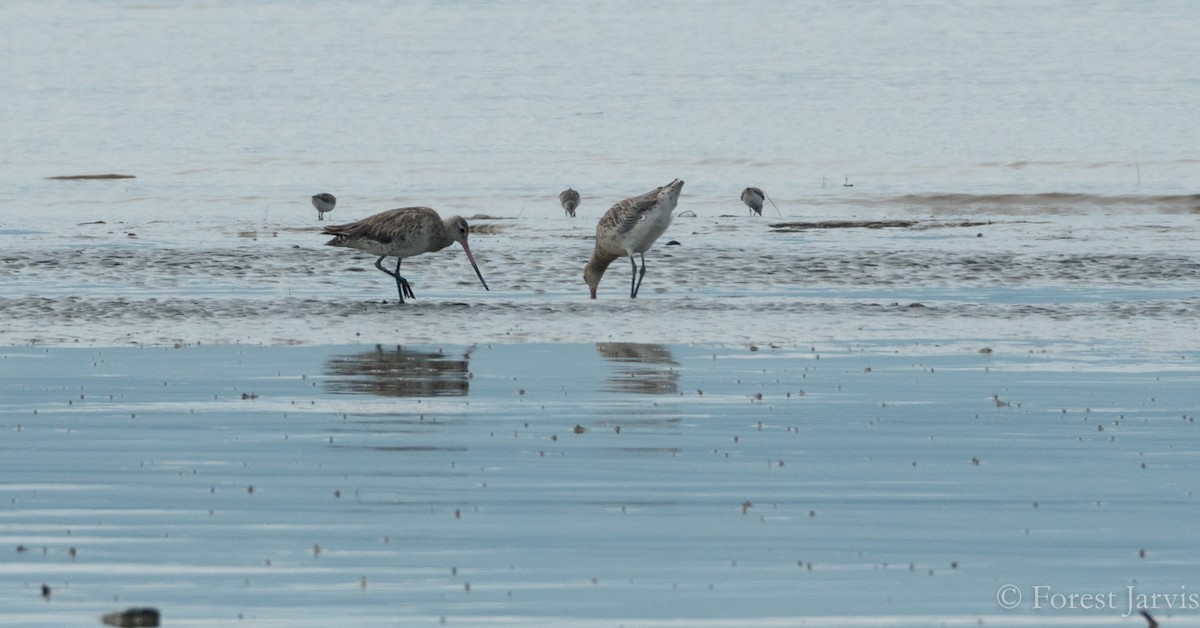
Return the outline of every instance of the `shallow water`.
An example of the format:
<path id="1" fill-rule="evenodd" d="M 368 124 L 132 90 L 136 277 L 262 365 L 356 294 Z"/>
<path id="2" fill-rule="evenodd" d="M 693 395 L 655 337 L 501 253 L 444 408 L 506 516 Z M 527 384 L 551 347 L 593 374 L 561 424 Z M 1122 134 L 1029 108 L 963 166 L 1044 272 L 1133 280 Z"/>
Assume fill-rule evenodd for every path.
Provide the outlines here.
<path id="1" fill-rule="evenodd" d="M 1195 516 L 1194 365 L 1186 358 L 1137 368 L 1107 352 L 982 353 L 973 348 L 868 343 L 783 350 L 652 344 L 600 343 L 389 347 L 10 348 L 3 354 L 4 384 L 4 508 L 0 510 L 6 618 L 22 625 L 84 625 L 99 614 L 131 605 L 156 604 L 173 625 L 209 625 L 241 618 L 256 625 L 326 625 L 331 617 L 349 623 L 713 625 L 1123 625 L 1119 610 L 1035 609 L 1031 598 L 1011 612 L 996 608 L 996 589 L 1010 582 L 1024 590 L 1177 592 L 1195 576 L 1190 529 Z M 37 593 L 42 582 L 53 590 L 48 604 Z"/>
<path id="2" fill-rule="evenodd" d="M 1023 343 L 1112 341 L 1171 352 L 1196 347 L 1198 129 L 1189 122 L 1200 90 L 1190 69 L 1200 45 L 1188 27 L 1200 11 L 1184 0 L 1162 0 L 1133 6 L 1043 7 L 984 2 L 965 8 L 849 2 L 826 6 L 703 2 L 685 11 L 637 2 L 592 9 L 521 2 L 431 4 L 213 3 L 155 6 L 117 2 L 13 2 L 0 9 L 14 36 L 2 43 L 10 95 L 0 105 L 5 180 L 0 191 L 0 342 L 112 344 L 596 341 L 802 344 L 813 339 L 983 338 Z M 342 223 L 396 206 L 426 205 L 472 218 L 472 242 L 492 291 L 484 292 L 454 248 L 404 263 L 419 298 L 398 312 L 393 285 L 361 253 L 324 247 L 309 196 L 332 191 L 341 199 L 329 219 Z M 629 267 L 614 264 L 595 303 L 586 302 L 581 276 L 597 217 L 613 203 L 679 177 L 686 181 L 676 222 L 650 255 L 642 300 L 623 300 Z M 771 224 L 916 220 L 910 228 L 778 229 Z M 744 185 L 762 186 L 774 202 L 755 220 L 737 199 Z M 566 219 L 555 199 L 568 184 L 583 192 L 578 219 Z M 137 176 L 118 180 L 53 180 L 46 177 L 110 172 Z"/>
<path id="3" fill-rule="evenodd" d="M 1200 215 L 1196 4 L 1185 0 L 1093 4 L 783 3 L 571 3 L 77 2 L 20 0 L 1 4 L 0 245 L 0 471 L 0 625 L 93 625 L 98 615 L 138 603 L 161 606 L 170 624 L 327 625 L 333 623 L 569 625 L 1132 625 L 1124 609 L 1032 608 L 1036 591 L 1177 593 L 1195 587 L 1192 419 L 1200 332 Z M 418 298 L 403 307 L 370 256 L 324 246 L 310 195 L 335 193 L 334 223 L 420 204 L 468 217 L 487 292 L 455 248 L 403 263 Z M 629 265 L 614 264 L 591 302 L 581 278 L 596 220 L 611 204 L 679 177 L 686 181 L 676 221 L 652 251 L 639 299 L 628 300 Z M 774 203 L 752 218 L 737 198 L 744 186 L 762 187 Z M 1197 625 L 1197 608 L 1154 608 L 1165 626 Z M 565 218 L 555 199 L 569 185 L 584 195 L 576 220 Z M 1011 612 L 996 600 L 1004 583 L 1026 596 Z M 67 180 L 49 177 L 109 173 L 136 178 Z"/>
<path id="4" fill-rule="evenodd" d="M 591 248 L 587 229 L 568 219 L 548 221 L 523 217 L 476 219 L 472 245 L 491 291 L 482 289 L 458 247 L 408 260 L 403 267 L 418 298 L 400 307 L 392 280 L 372 267 L 373 257 L 327 246 L 314 228 L 270 226 L 239 236 L 243 225 L 184 242 L 174 224 L 78 225 L 69 236 L 46 233 L 26 236 L 24 250 L 10 250 L 0 257 L 0 310 L 8 322 L 0 336 L 8 344 L 81 342 L 87 344 L 270 343 L 436 342 L 459 339 L 481 342 L 614 340 L 639 342 L 802 345 L 813 340 L 872 339 L 932 339 L 1027 343 L 1057 342 L 1114 343 L 1170 353 L 1193 351 L 1200 343 L 1196 285 L 1200 282 L 1200 234 L 1189 215 L 1084 213 L 1031 218 L 974 214 L 966 222 L 902 213 L 916 224 L 906 228 L 773 229 L 766 219 L 721 214 L 677 220 L 665 237 L 681 244 L 658 246 L 648 254 L 643 294 L 635 302 L 627 299 L 630 268 L 619 261 L 610 268 L 596 301 L 588 300 L 581 270 Z"/>

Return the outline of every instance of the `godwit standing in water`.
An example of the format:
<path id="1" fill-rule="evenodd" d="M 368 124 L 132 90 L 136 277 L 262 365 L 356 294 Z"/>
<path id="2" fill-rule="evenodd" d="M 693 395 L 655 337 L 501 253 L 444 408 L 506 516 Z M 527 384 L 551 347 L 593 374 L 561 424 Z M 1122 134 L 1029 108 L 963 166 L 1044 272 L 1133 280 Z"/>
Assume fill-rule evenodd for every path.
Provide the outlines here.
<path id="1" fill-rule="evenodd" d="M 628 256 L 634 269 L 631 284 L 631 298 L 636 298 L 645 270 L 644 254 L 669 226 L 684 182 L 678 178 L 669 184 L 655 189 L 645 194 L 618 202 L 603 215 L 597 226 L 594 252 L 585 268 L 584 278 L 590 289 L 590 298 L 595 299 L 598 284 L 611 262 L 619 257 Z M 640 272 L 634 256 L 636 252 L 642 261 Z"/>
<path id="2" fill-rule="evenodd" d="M 757 215 L 761 216 L 765 195 L 762 190 L 756 187 L 746 187 L 741 194 L 741 200 L 751 209 L 751 215 Z"/>
<path id="3" fill-rule="evenodd" d="M 333 211 L 336 204 L 336 199 L 332 194 L 326 193 L 320 193 L 312 196 L 312 204 L 318 211 L 318 220 L 322 220 L 325 213 Z"/>
<path id="4" fill-rule="evenodd" d="M 741 194 L 741 200 L 750 208 L 752 216 L 756 214 L 762 216 L 763 201 L 765 200 L 771 204 L 782 217 L 782 213 L 778 207 L 760 188 L 754 187 L 746 187 Z"/>
<path id="5" fill-rule="evenodd" d="M 571 187 L 559 194 L 560 204 L 568 216 L 575 217 L 575 211 L 580 203 L 580 194 Z"/>
<path id="6" fill-rule="evenodd" d="M 461 243 L 469 261 L 484 287 L 490 291 L 478 268 L 468 244 L 468 224 L 461 216 L 452 216 L 443 220 L 434 209 L 426 207 L 409 207 L 385 211 L 348 224 L 326 226 L 321 233 L 334 236 L 326 245 L 354 248 L 380 256 L 374 266 L 396 279 L 401 304 L 405 297 L 415 298 L 408 281 L 400 275 L 400 264 L 404 258 L 441 250 L 455 242 Z M 384 268 L 380 263 L 388 256 L 396 256 L 398 260 L 394 272 Z"/>

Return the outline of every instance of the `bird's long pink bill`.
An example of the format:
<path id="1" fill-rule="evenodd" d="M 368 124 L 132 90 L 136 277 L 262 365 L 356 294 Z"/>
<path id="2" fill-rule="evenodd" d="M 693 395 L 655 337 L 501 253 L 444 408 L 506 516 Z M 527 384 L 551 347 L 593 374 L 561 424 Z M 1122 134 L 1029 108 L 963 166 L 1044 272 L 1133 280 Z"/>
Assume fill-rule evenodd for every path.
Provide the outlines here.
<path id="1" fill-rule="evenodd" d="M 465 240 L 461 243 L 470 263 L 485 289 L 486 290 L 490 291 L 473 257 L 471 250 Z"/>

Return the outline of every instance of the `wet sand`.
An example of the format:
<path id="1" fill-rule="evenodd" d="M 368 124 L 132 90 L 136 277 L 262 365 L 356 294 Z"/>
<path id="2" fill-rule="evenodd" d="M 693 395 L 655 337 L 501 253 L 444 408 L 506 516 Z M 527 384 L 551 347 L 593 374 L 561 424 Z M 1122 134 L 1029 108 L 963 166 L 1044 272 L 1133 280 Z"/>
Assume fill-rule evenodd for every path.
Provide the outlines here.
<path id="1" fill-rule="evenodd" d="M 784 348 L 606 342 L 403 346 L 209 346 L 122 348 L 9 347 L 0 354 L 4 475 L 0 521 L 3 622 L 25 625 L 95 625 L 99 615 L 132 606 L 156 606 L 168 625 L 329 625 L 789 625 L 1131 625 L 1117 610 L 1035 610 L 1029 596 L 1041 585 L 1056 591 L 1177 592 L 1194 578 L 1192 526 L 1196 516 L 1195 355 L 1149 360 L 1102 348 L 1055 347 L 1017 351 L 965 344 L 851 342 Z M 1015 584 L 1027 597 L 1011 612 L 997 607 L 997 590 Z M 1169 625 L 1196 625 L 1192 614 L 1176 614 Z"/>
<path id="2" fill-rule="evenodd" d="M 633 342 L 798 345 L 816 340 L 948 340 L 1031 343 L 1119 343 L 1169 353 L 1199 348 L 1200 234 L 1189 215 L 1081 212 L 1037 219 L 995 213 L 933 219 L 915 214 L 931 209 L 890 206 L 878 217 L 863 209 L 855 224 L 869 224 L 888 215 L 914 216 L 911 228 L 808 228 L 792 232 L 773 229 L 774 221 L 722 214 L 713 198 L 684 198 L 700 217 L 680 217 L 649 255 L 642 297 L 628 300 L 629 265 L 614 264 L 601 284 L 598 300 L 589 301 L 581 272 L 591 250 L 594 218 L 546 220 L 520 211 L 472 219 L 472 246 L 491 291 L 483 290 L 457 248 L 409 259 L 403 266 L 418 298 L 401 308 L 396 305 L 394 282 L 372 266 L 374 256 L 326 246 L 309 212 L 280 221 L 198 221 L 186 229 L 168 220 L 84 221 L 53 231 L 0 234 L 11 246 L 0 259 L 1 344 L 31 343 L 96 345 L 228 343 L 305 344 L 629 341 Z M 830 225 L 828 217 L 808 215 L 804 224 Z"/>
<path id="3" fill-rule="evenodd" d="M 944 215 L 934 208 L 865 207 L 852 217 L 809 213 L 775 221 L 728 215 L 715 199 L 696 197 L 648 257 L 641 297 L 626 299 L 627 267 L 613 265 L 592 302 L 580 277 L 594 222 L 501 212 L 472 218 L 472 246 L 491 291 L 483 291 L 461 252 L 450 250 L 409 260 L 403 266 L 418 298 L 400 307 L 392 280 L 371 267 L 374 258 L 326 246 L 307 213 L 280 221 L 204 216 L 188 227 L 142 215 L 76 220 L 60 231 L 14 228 L 0 234 L 12 246 L 0 258 L 1 424 L 3 431 L 0 536 L 12 554 L 1 564 L 3 621 L 21 625 L 83 625 L 130 606 L 156 606 L 170 625 L 296 625 L 361 624 L 713 626 L 1130 625 L 1124 608 L 1049 608 L 1038 592 L 1168 595 L 1192 586 L 1195 455 L 1195 362 L 1200 352 L 1200 234 L 1186 214 L 1080 210 L 1040 217 L 1003 213 Z M 1194 610 L 1152 608 L 1175 625 L 1199 625 Z M 1006 584 L 1024 596 L 1010 610 L 997 599 Z"/>

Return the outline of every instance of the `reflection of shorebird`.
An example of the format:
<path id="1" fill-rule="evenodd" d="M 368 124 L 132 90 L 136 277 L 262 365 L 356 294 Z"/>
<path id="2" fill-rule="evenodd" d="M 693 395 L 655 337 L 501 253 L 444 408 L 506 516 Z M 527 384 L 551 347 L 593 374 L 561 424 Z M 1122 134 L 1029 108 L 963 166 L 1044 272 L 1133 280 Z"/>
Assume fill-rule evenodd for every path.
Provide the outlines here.
<path id="1" fill-rule="evenodd" d="M 608 386 L 612 391 L 652 394 L 672 394 L 678 392 L 677 386 L 679 375 L 676 362 L 669 348 L 661 344 L 619 343 L 596 343 L 596 349 L 603 358 L 617 363 L 618 375 L 608 378 Z"/>
<path id="2" fill-rule="evenodd" d="M 612 342 L 597 342 L 596 347 L 599 354 L 606 359 L 622 362 L 653 363 L 672 366 L 677 364 L 670 349 L 666 345 L 647 343 Z"/>
<path id="3" fill-rule="evenodd" d="M 765 195 L 761 189 L 754 187 L 746 187 L 741 194 L 741 200 L 750 208 L 752 215 L 756 214 L 761 216 Z"/>
<path id="4" fill-rule="evenodd" d="M 357 393 L 383 396 L 402 397 L 463 396 L 469 393 L 470 375 L 468 365 L 469 352 L 461 358 L 440 353 L 406 350 L 399 346 L 389 350 L 377 345 L 373 351 L 329 357 L 325 366 L 327 378 L 326 386 L 335 393 Z"/>
<path id="5" fill-rule="evenodd" d="M 566 189 L 559 196 L 560 204 L 568 216 L 575 217 L 576 208 L 580 205 L 580 196 L 578 192 L 571 188 Z"/>
<path id="6" fill-rule="evenodd" d="M 631 298 L 636 298 L 645 270 L 644 254 L 669 226 L 684 182 L 678 178 L 670 183 L 645 194 L 620 201 L 607 211 L 601 218 L 597 226 L 594 252 L 585 268 L 584 277 L 589 287 L 591 298 L 595 299 L 598 285 L 610 263 L 619 257 L 628 256 L 634 269 L 631 281 Z M 640 256 L 642 261 L 640 272 L 634 254 Z"/>
<path id="7" fill-rule="evenodd" d="M 461 243 L 469 261 L 484 287 L 488 288 L 478 268 L 468 244 L 469 227 L 465 219 L 459 216 L 452 216 L 444 220 L 433 209 L 426 207 L 410 207 L 385 211 L 352 223 L 326 226 L 321 233 L 334 236 L 326 245 L 359 249 L 379 256 L 374 265 L 395 279 L 402 304 L 405 296 L 415 298 L 407 280 L 400 275 L 400 264 L 404 258 L 441 250 L 455 242 Z M 389 271 L 381 265 L 382 259 L 393 255 L 398 258 L 395 271 Z"/>
<path id="8" fill-rule="evenodd" d="M 325 213 L 333 211 L 336 204 L 336 199 L 333 194 L 325 193 L 320 193 L 312 196 L 312 204 L 318 211 L 318 220 L 322 220 Z"/>

